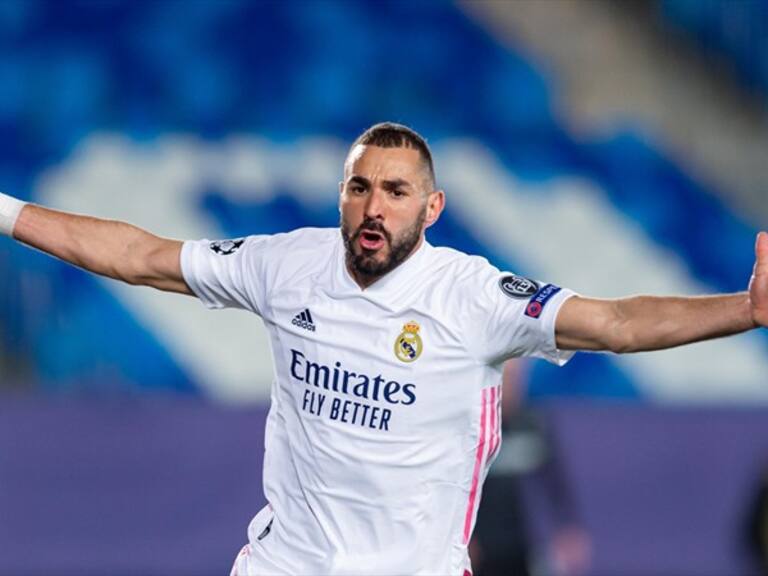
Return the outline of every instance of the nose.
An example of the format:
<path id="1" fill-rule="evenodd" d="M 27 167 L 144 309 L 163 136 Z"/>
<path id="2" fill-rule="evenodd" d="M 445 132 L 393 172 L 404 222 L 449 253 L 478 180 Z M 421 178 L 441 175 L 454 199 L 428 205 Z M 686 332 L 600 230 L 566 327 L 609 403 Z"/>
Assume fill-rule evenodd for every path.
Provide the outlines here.
<path id="1" fill-rule="evenodd" d="M 379 220 L 384 220 L 384 204 L 381 190 L 373 189 L 367 197 L 366 202 L 364 207 L 365 211 L 365 216 L 370 219 Z"/>

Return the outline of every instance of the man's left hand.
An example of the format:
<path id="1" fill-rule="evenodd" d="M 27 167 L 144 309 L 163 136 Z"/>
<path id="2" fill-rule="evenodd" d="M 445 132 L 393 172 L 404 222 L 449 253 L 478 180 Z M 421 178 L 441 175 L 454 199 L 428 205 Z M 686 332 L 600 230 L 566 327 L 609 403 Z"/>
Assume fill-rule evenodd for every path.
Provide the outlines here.
<path id="1" fill-rule="evenodd" d="M 757 237 L 755 248 L 756 258 L 753 273 L 749 285 L 749 293 L 753 320 L 755 324 L 764 327 L 768 326 L 768 233 L 764 232 L 760 232 Z"/>

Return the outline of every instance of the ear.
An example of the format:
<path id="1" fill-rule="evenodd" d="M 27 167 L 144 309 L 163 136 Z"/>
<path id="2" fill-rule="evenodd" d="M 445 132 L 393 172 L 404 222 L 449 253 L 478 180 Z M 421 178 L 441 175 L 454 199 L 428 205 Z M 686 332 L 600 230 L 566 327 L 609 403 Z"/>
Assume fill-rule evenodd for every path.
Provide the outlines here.
<path id="1" fill-rule="evenodd" d="M 427 202 L 427 206 L 425 222 L 426 227 L 429 227 L 437 221 L 445 206 L 445 193 L 441 190 L 436 190 L 428 194 Z"/>
<path id="2" fill-rule="evenodd" d="M 338 208 L 340 214 L 341 212 L 341 197 L 343 193 L 344 186 L 344 182 L 340 180 L 339 185 L 339 197 Z"/>

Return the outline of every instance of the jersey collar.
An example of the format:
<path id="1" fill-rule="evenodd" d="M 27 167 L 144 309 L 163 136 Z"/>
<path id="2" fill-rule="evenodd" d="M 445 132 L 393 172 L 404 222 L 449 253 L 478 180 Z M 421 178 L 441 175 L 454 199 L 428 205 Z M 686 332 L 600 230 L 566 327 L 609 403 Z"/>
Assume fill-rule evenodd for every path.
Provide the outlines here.
<path id="1" fill-rule="evenodd" d="M 426 254 L 432 248 L 425 238 L 419 248 L 397 267 L 365 289 L 361 289 L 352 276 L 347 268 L 345 258 L 345 248 L 340 232 L 336 250 L 336 278 L 339 286 L 343 292 L 357 295 L 361 295 L 385 301 L 399 300 L 401 296 L 400 292 L 409 284 L 409 280 L 418 275 Z"/>

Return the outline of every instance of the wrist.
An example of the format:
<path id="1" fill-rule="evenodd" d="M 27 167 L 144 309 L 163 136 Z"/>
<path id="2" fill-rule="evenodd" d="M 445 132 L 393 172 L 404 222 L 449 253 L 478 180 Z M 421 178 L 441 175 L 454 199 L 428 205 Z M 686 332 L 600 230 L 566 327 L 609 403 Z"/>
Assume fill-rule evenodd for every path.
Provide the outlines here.
<path id="1" fill-rule="evenodd" d="M 4 235 L 11 236 L 20 212 L 27 203 L 7 195 L 0 192 L 0 234 Z"/>
<path id="2" fill-rule="evenodd" d="M 761 324 L 758 319 L 759 310 L 753 305 L 752 296 L 750 292 L 746 292 L 738 294 L 743 297 L 743 314 L 746 316 L 748 325 L 747 330 L 761 327 Z"/>

